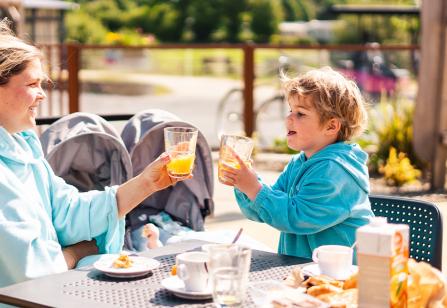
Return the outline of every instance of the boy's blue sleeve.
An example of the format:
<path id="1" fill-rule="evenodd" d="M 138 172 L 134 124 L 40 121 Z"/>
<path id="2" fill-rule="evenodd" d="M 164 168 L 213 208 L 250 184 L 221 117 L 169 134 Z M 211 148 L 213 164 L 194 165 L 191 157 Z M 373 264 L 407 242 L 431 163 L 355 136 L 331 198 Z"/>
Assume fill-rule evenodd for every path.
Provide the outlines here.
<path id="1" fill-rule="evenodd" d="M 299 234 L 299 235 L 314 234 L 337 224 L 349 217 L 351 200 L 343 199 L 347 196 L 357 195 L 349 190 L 359 190 L 358 186 L 354 183 L 353 179 L 336 163 L 328 161 L 320 164 L 314 165 L 312 169 L 307 171 L 306 177 L 303 181 L 298 190 L 290 194 L 287 190 L 277 188 L 282 186 L 280 182 L 271 187 L 267 185 L 263 185 L 254 202 L 246 202 L 240 205 L 244 212 L 256 216 L 257 220 L 268 224 L 283 232 Z M 297 190 L 297 186 L 290 189 Z"/>
<path id="2" fill-rule="evenodd" d="M 104 191 L 92 191 L 81 193 L 73 186 L 68 184 L 61 178 L 55 175 L 52 171 L 50 167 L 48 167 L 50 175 L 50 191 L 52 207 L 52 219 L 59 241 L 62 246 L 68 246 L 84 240 L 90 240 L 95 238 L 100 253 L 116 253 L 121 251 L 124 240 L 124 233 L 125 223 L 124 219 L 118 219 L 118 212 L 116 200 L 116 194 L 117 186 L 111 187 L 106 187 Z"/>
<path id="3" fill-rule="evenodd" d="M 264 222 L 256 210 L 251 207 L 253 203 L 244 193 L 239 190 L 235 188 L 234 190 L 235 194 L 236 200 L 242 213 L 249 219 L 255 221 Z M 272 190 L 279 191 L 286 191 L 287 183 L 287 169 L 289 165 L 287 165 L 275 183 L 271 188 Z M 264 186 L 269 187 L 259 178 L 263 188 L 261 190 L 258 194 L 264 189 Z"/>

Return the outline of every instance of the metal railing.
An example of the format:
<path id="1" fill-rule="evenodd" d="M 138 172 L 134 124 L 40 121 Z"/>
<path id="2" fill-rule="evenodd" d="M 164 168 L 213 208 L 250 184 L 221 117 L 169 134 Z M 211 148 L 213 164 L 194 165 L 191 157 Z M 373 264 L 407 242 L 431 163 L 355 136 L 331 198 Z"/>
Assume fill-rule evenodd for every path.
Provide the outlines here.
<path id="1" fill-rule="evenodd" d="M 242 73 L 243 85 L 243 96 L 244 100 L 243 115 L 244 130 L 247 136 L 251 136 L 256 129 L 254 103 L 255 59 L 255 50 L 260 49 L 295 50 L 336 51 L 366 51 L 370 50 L 391 51 L 406 51 L 413 52 L 419 50 L 419 46 L 415 45 L 384 45 L 380 46 L 358 45 L 325 45 L 321 46 L 295 45 L 248 44 L 170 44 L 142 46 L 91 45 L 71 44 L 64 45 L 47 45 L 41 46 L 47 56 L 48 70 L 54 82 L 54 87 L 48 89 L 48 95 L 49 105 L 47 115 L 52 116 L 55 114 L 54 110 L 58 108 L 60 114 L 71 113 L 80 111 L 80 99 L 81 83 L 79 73 L 81 69 L 82 52 L 89 49 L 134 49 L 138 50 L 145 49 L 234 49 L 241 50 L 243 55 Z M 68 92 L 68 104 L 66 103 L 63 93 Z M 58 92 L 60 97 L 56 97 Z"/>

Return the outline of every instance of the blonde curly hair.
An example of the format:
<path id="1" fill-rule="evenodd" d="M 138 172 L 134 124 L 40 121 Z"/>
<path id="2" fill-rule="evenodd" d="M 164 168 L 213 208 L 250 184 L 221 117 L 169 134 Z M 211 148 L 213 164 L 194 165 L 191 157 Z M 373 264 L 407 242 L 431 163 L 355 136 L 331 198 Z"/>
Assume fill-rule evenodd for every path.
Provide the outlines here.
<path id="1" fill-rule="evenodd" d="M 366 127 L 368 117 L 366 109 L 366 103 L 357 86 L 354 81 L 348 79 L 328 66 L 323 68 L 312 70 L 303 75 L 291 79 L 285 76 L 282 77 L 283 84 L 287 101 L 296 95 L 301 96 L 309 96 L 320 118 L 320 123 L 323 124 L 334 117 L 339 120 L 341 124 L 341 128 L 336 141 L 346 141 L 361 134 Z"/>
<path id="2" fill-rule="evenodd" d="M 7 84 L 12 76 L 19 74 L 24 70 L 29 62 L 37 58 L 42 60 L 43 56 L 40 50 L 34 46 L 29 44 L 15 36 L 10 27 L 10 23 L 6 18 L 0 21 L 0 86 Z"/>

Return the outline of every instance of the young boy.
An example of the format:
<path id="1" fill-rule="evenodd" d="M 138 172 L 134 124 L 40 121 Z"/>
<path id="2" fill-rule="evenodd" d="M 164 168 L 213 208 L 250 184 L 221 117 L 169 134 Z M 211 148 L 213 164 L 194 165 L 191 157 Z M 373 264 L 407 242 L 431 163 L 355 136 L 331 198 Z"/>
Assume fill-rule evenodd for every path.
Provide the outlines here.
<path id="1" fill-rule="evenodd" d="M 285 90 L 290 112 L 286 119 L 288 147 L 301 152 L 293 157 L 272 187 L 259 181 L 255 171 L 247 165 L 237 156 L 242 169 L 231 169 L 225 171 L 226 184 L 234 186 L 236 198 L 242 213 L 249 219 L 266 223 L 281 231 L 278 253 L 311 258 L 313 249 L 323 245 L 331 244 L 351 246 L 355 243 L 355 230 L 366 223 L 373 216 L 368 198 L 369 188 L 369 178 L 366 164 L 367 155 L 358 145 L 345 142 L 363 131 L 367 121 L 367 115 L 363 99 L 357 86 L 329 67 L 310 71 L 301 77 L 285 80 Z"/>

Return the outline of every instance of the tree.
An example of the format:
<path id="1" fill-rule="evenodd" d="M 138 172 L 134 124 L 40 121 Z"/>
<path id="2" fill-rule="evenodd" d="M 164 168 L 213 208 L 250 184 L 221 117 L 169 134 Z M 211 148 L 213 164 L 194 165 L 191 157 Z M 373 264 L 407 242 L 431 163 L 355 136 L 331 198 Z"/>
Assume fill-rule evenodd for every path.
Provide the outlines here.
<path id="1" fill-rule="evenodd" d="M 192 30 L 194 34 L 194 40 L 198 42 L 205 42 L 210 41 L 211 35 L 218 27 L 220 23 L 221 17 L 220 10 L 221 4 L 221 0 L 191 0 L 190 4 L 188 8 L 188 16 L 193 19 L 192 26 Z"/>
<path id="2" fill-rule="evenodd" d="M 224 27 L 226 34 L 226 39 L 230 42 L 235 42 L 239 41 L 239 34 L 241 30 L 242 24 L 243 23 L 242 16 L 243 12 L 247 9 L 247 0 L 226 0 L 222 2 L 223 21 Z"/>
<path id="3" fill-rule="evenodd" d="M 308 21 L 314 18 L 314 13 L 315 9 L 312 5 L 313 1 L 311 0 L 282 0 L 282 4 L 284 13 L 284 21 Z"/>
<path id="4" fill-rule="evenodd" d="M 250 27 L 254 35 L 254 40 L 257 42 L 262 43 L 269 42 L 270 36 L 277 32 L 278 26 L 279 21 L 275 15 L 274 8 L 272 1 L 268 0 L 252 0 L 250 9 L 251 7 L 252 16 L 250 24 Z"/>
<path id="5" fill-rule="evenodd" d="M 71 41 L 75 41 L 84 44 L 90 43 L 92 44 L 105 42 L 104 41 L 107 31 L 107 29 L 103 26 L 99 20 L 92 17 L 86 13 L 82 11 L 74 11 L 67 14 L 65 22 L 67 30 L 67 40 Z"/>
<path id="6" fill-rule="evenodd" d="M 128 21 L 129 27 L 140 28 L 145 33 L 153 33 L 159 40 L 166 41 L 179 41 L 181 38 L 183 27 L 183 23 L 180 18 L 180 13 L 171 3 L 162 3 L 160 4 L 155 4 L 150 7 L 146 6 L 141 6 L 135 9 L 129 14 Z"/>

